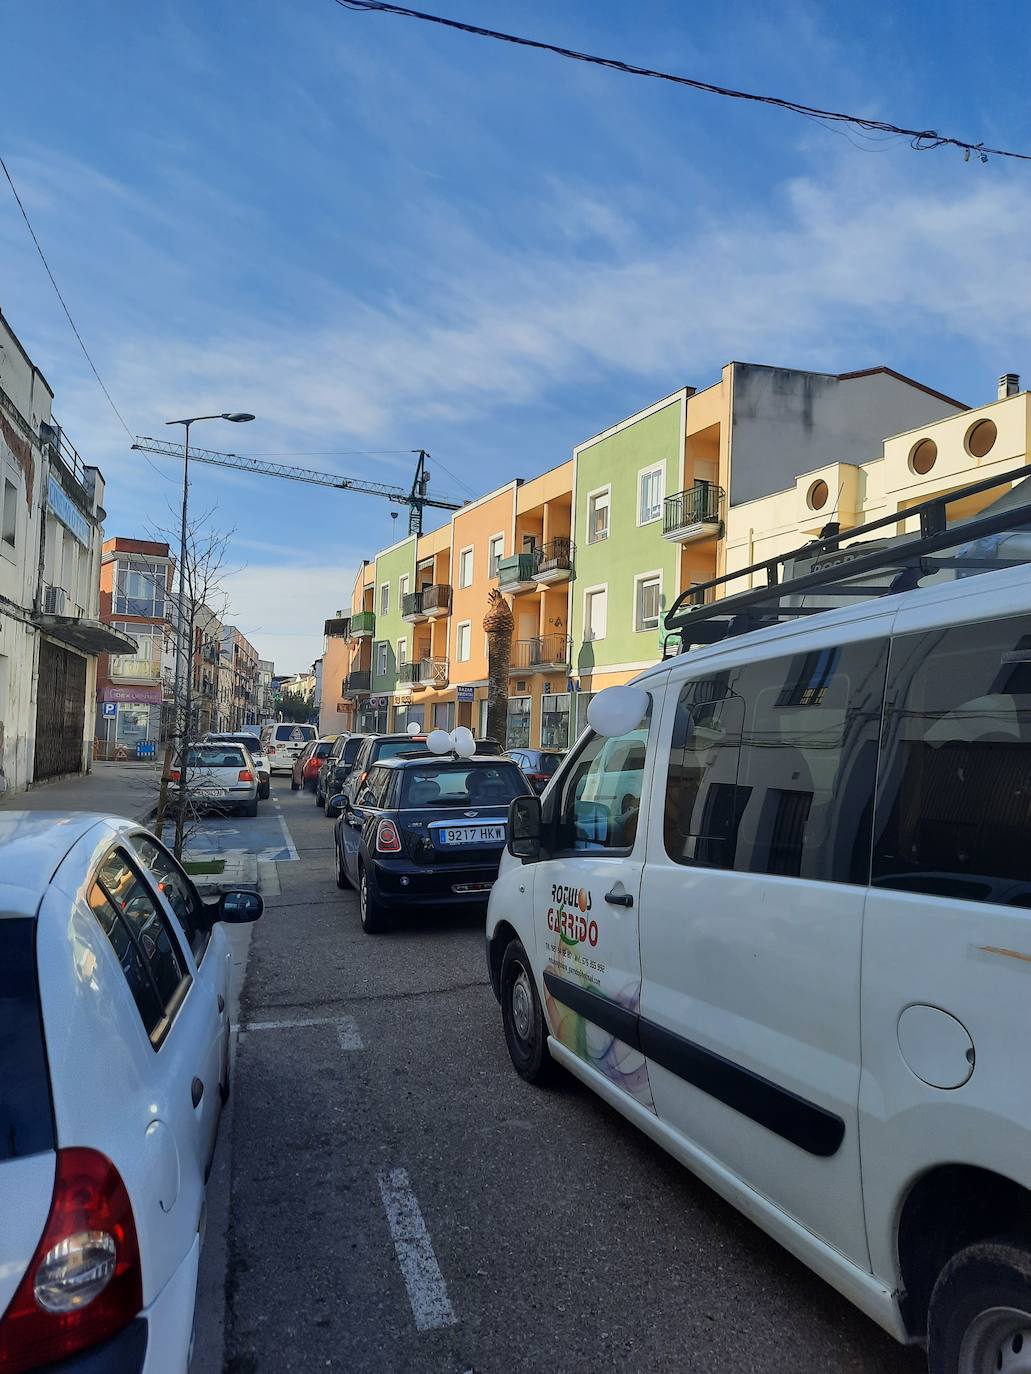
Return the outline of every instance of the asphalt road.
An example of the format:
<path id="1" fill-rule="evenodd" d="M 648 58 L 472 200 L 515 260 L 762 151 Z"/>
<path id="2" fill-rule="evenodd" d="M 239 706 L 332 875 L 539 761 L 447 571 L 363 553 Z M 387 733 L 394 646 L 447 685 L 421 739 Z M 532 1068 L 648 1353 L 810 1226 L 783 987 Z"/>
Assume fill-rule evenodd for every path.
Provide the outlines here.
<path id="1" fill-rule="evenodd" d="M 571 1080 L 550 1091 L 527 1086 L 511 1070 L 485 968 L 481 919 L 446 915 L 374 938 L 362 934 L 353 893 L 339 893 L 332 877 L 332 826 L 306 795 L 275 788 L 301 862 L 279 864 L 282 896 L 269 899 L 250 946 L 236 1062 L 226 1294 L 225 1368 L 230 1374 L 395 1371 L 641 1370 L 919 1374 L 922 1356 L 902 1349 L 594 1096 Z"/>

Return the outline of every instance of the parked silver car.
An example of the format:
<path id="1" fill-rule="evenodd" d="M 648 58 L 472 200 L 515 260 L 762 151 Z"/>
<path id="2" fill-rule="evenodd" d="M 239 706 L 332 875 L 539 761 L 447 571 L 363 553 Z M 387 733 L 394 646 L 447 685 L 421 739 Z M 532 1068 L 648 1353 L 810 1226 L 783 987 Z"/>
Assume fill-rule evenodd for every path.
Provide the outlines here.
<path id="1" fill-rule="evenodd" d="M 258 800 L 267 800 L 270 794 L 270 767 L 268 759 L 263 749 L 257 732 L 241 731 L 239 732 L 210 732 L 204 738 L 204 743 L 234 743 L 243 745 L 249 752 L 258 776 Z"/>
<path id="2" fill-rule="evenodd" d="M 186 757 L 184 788 L 182 763 L 170 770 L 169 801 L 176 808 L 185 794 L 185 803 L 192 810 L 236 811 L 243 815 L 252 817 L 257 815 L 259 785 L 257 772 L 248 750 L 243 745 L 202 743 L 190 747 Z"/>

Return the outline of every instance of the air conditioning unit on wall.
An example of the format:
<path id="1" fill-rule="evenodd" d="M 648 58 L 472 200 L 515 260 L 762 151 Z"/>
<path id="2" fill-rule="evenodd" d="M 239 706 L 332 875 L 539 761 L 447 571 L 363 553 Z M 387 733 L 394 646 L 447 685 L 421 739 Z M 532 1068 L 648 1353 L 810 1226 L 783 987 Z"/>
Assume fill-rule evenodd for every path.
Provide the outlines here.
<path id="1" fill-rule="evenodd" d="M 56 586 L 49 586 L 44 589 L 43 604 L 43 610 L 45 614 L 61 616 L 66 614 L 67 593 L 64 588 Z"/>

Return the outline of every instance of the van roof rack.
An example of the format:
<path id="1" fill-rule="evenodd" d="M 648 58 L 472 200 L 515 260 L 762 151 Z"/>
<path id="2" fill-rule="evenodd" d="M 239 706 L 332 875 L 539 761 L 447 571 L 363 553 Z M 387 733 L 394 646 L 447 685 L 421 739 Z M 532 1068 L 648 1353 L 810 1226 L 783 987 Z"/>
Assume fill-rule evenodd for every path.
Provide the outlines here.
<path id="1" fill-rule="evenodd" d="M 841 532 L 837 521 L 826 524 L 819 537 L 789 551 L 689 587 L 679 594 L 664 618 L 663 659 L 669 646 L 677 653 L 790 620 L 837 608 L 841 604 L 911 590 L 933 575 L 968 576 L 1031 561 L 1031 549 L 1025 557 L 1007 557 L 987 546 L 975 547 L 976 541 L 1031 526 L 1031 485 L 1027 466 L 1021 466 Z M 1019 499 L 1009 501 L 1006 495 L 975 516 L 948 523 L 948 505 L 1014 482 L 1021 483 Z M 861 549 L 873 533 L 919 517 L 919 533 L 903 533 L 872 542 L 869 553 Z M 742 579 L 750 579 L 743 590 L 721 596 L 723 590 Z M 756 574 L 765 574 L 765 585 L 749 585 Z M 882 578 L 870 581 L 870 574 L 882 573 Z"/>

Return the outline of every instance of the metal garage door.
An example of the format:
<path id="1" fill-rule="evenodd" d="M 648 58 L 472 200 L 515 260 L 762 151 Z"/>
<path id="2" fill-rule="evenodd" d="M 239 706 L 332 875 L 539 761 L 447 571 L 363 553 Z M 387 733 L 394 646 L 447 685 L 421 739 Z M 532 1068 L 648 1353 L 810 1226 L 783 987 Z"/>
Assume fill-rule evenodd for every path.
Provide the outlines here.
<path id="1" fill-rule="evenodd" d="M 39 666 L 34 771 L 34 780 L 38 781 L 64 774 L 80 772 L 82 767 L 86 680 L 86 659 L 63 649 L 46 639 L 41 639 L 39 651 Z"/>

